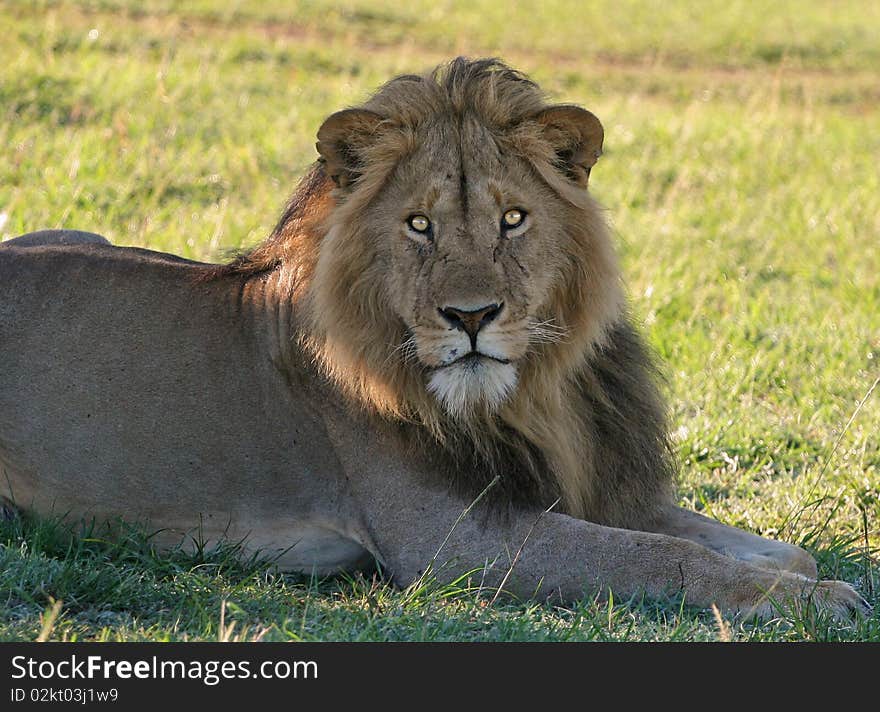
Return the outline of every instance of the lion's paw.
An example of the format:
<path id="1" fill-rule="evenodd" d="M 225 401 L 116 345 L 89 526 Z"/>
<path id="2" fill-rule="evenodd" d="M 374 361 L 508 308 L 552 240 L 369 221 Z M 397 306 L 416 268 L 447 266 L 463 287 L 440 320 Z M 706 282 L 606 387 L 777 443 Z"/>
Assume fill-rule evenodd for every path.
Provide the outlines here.
<path id="1" fill-rule="evenodd" d="M 764 595 L 763 600 L 749 611 L 744 611 L 762 620 L 766 620 L 790 613 L 801 615 L 805 610 L 809 609 L 832 616 L 837 622 L 846 623 L 870 615 L 872 608 L 852 586 L 842 581 L 817 581 L 798 576 L 796 582 L 789 581 L 782 587 L 775 586 Z"/>
<path id="2" fill-rule="evenodd" d="M 850 585 L 841 581 L 831 580 L 833 581 L 819 581 L 811 595 L 821 610 L 828 610 L 839 620 L 850 620 L 854 617 L 865 617 L 871 614 L 872 608 L 868 602 Z"/>

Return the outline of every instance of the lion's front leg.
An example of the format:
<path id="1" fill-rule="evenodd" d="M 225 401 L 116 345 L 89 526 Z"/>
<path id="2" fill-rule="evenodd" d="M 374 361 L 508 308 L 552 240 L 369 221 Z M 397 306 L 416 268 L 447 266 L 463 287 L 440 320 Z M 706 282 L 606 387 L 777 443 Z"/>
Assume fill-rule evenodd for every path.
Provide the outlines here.
<path id="1" fill-rule="evenodd" d="M 382 478 L 358 477 L 364 492 L 361 500 L 370 542 L 364 546 L 374 552 L 399 585 L 407 586 L 427 572 L 441 580 L 451 581 L 472 570 L 485 588 L 501 587 L 520 598 L 548 598 L 571 602 L 586 596 L 607 596 L 611 590 L 617 599 L 646 594 L 654 599 L 677 594 L 693 605 L 707 608 L 714 604 L 724 611 L 767 618 L 776 615 L 775 603 L 797 609 L 812 605 L 842 619 L 870 610 L 857 593 L 843 581 L 818 581 L 782 569 L 770 570 L 721 554 L 687 539 L 663 534 L 606 527 L 552 512 L 521 510 L 502 515 L 490 513 L 478 506 L 461 517 L 468 503 L 451 496 L 441 488 L 425 487 L 419 478 L 389 466 Z"/>
<path id="2" fill-rule="evenodd" d="M 720 553 L 765 569 L 789 571 L 814 579 L 817 575 L 816 562 L 810 554 L 801 548 L 788 543 L 768 539 L 724 524 L 699 514 L 670 504 L 647 530 L 689 540 Z"/>
<path id="3" fill-rule="evenodd" d="M 869 608 L 846 582 L 817 580 L 781 569 L 770 570 L 721 554 L 686 538 L 665 534 L 608 527 L 551 511 L 545 512 L 529 508 L 495 511 L 491 509 L 492 489 L 476 504 L 451 493 L 428 460 L 387 440 L 379 441 L 352 427 L 341 427 L 336 419 L 327 418 L 328 430 L 361 515 L 362 526 L 361 545 L 379 560 L 398 585 L 407 586 L 429 572 L 440 580 L 453 581 L 470 571 L 485 588 L 500 587 L 520 598 L 549 598 L 568 602 L 613 592 L 617 599 L 643 595 L 658 599 L 670 594 L 683 596 L 689 604 L 709 608 L 713 603 L 723 610 L 761 616 L 774 616 L 773 600 L 798 608 L 813 605 L 843 619 Z"/>
<path id="4" fill-rule="evenodd" d="M 550 598 L 570 602 L 586 596 L 606 597 L 611 590 L 618 599 L 645 594 L 653 599 L 680 594 L 687 603 L 701 607 L 716 605 L 722 610 L 766 619 L 777 615 L 778 607 L 797 610 L 812 606 L 842 620 L 868 612 L 868 606 L 848 584 L 840 581 L 820 581 L 779 569 L 773 571 L 723 555 L 686 539 L 660 534 L 605 527 L 559 514 L 524 511 L 505 517 L 473 512 L 456 523 L 451 517 L 451 502 L 445 500 L 443 516 L 436 505 L 402 516 L 401 508 L 393 512 L 384 507 L 372 521 L 377 547 L 396 581 L 404 586 L 419 578 L 429 565 L 440 580 L 452 580 L 468 571 L 478 570 L 476 577 L 488 588 L 499 586 L 521 598 Z"/>

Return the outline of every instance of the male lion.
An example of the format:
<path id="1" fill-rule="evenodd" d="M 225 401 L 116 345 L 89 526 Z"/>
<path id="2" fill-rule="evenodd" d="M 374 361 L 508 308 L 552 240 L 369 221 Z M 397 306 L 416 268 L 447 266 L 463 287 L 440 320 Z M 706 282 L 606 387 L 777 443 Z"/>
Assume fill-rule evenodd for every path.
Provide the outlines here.
<path id="1" fill-rule="evenodd" d="M 427 75 L 394 78 L 362 106 L 332 114 L 318 130 L 319 160 L 305 176 L 268 240 L 226 265 L 209 265 L 141 249 L 119 248 L 90 233 L 47 231 L 8 241 L 0 251 L 0 489 L 13 506 L 44 514 L 149 522 L 171 545 L 197 530 L 202 541 L 243 540 L 246 549 L 276 555 L 283 569 L 327 573 L 378 563 L 404 587 L 430 568 L 442 580 L 482 567 L 486 582 L 522 596 L 556 596 L 566 601 L 613 590 L 619 596 L 681 594 L 690 604 L 768 615 L 775 600 L 813 604 L 845 617 L 866 606 L 853 589 L 839 581 L 817 582 L 813 558 L 799 548 L 740 531 L 675 506 L 666 422 L 645 348 L 627 316 L 615 257 L 600 211 L 587 192 L 589 173 L 601 152 L 604 129 L 592 113 L 573 105 L 547 105 L 537 85 L 497 61 L 457 59 Z"/>

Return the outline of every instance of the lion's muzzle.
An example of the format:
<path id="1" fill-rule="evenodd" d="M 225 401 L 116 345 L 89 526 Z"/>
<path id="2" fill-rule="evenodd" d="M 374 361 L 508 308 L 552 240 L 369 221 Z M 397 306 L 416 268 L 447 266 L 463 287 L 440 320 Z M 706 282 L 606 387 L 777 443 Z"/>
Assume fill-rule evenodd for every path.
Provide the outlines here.
<path id="1" fill-rule="evenodd" d="M 438 312 L 443 319 L 454 328 L 464 331 L 470 339 L 472 351 L 477 352 L 477 337 L 480 330 L 498 317 L 504 306 L 503 302 L 499 304 L 494 303 L 479 307 L 475 309 L 465 309 L 453 306 L 449 306 L 438 308 Z"/>

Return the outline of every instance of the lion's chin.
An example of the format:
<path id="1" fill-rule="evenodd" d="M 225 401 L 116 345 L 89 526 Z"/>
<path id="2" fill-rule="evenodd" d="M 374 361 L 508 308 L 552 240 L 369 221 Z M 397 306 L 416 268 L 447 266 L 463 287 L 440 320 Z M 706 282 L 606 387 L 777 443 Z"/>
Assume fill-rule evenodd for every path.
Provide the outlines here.
<path id="1" fill-rule="evenodd" d="M 428 382 L 428 390 L 435 395 L 449 414 L 458 419 L 465 419 L 484 409 L 493 411 L 514 391 L 517 381 L 517 372 L 515 364 L 502 362 L 489 358 L 477 358 L 463 360 L 433 371 Z"/>

